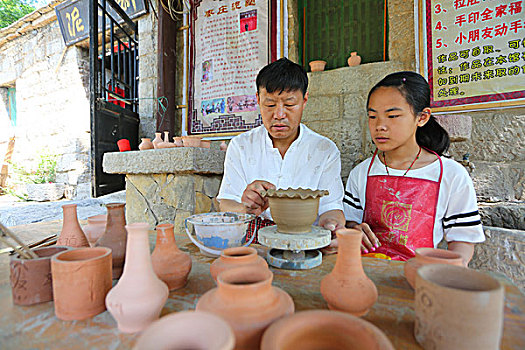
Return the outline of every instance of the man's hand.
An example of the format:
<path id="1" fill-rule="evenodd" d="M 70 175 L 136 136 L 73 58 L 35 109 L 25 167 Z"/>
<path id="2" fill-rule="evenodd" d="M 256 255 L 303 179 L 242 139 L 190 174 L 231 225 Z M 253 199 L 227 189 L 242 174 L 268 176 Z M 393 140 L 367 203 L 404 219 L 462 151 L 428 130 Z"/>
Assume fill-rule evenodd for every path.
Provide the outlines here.
<path id="1" fill-rule="evenodd" d="M 246 209 L 246 212 L 258 216 L 268 208 L 269 204 L 268 198 L 261 196 L 261 192 L 272 188 L 275 189 L 275 185 L 269 182 L 261 180 L 255 180 L 247 186 L 241 198 L 242 203 Z"/>
<path id="2" fill-rule="evenodd" d="M 322 214 L 319 219 L 319 226 L 331 231 L 332 235 L 332 239 L 330 245 L 326 247 L 321 249 L 322 253 L 326 255 L 333 254 L 337 252 L 338 245 L 336 236 L 335 231 L 341 228 L 345 228 L 345 220 L 343 212 L 340 210 L 331 210 Z"/>
<path id="3" fill-rule="evenodd" d="M 376 236 L 373 232 L 368 224 L 364 223 L 358 224 L 355 222 L 350 222 L 349 227 L 355 229 L 362 231 L 364 233 L 362 239 L 361 250 L 366 254 L 375 251 L 381 244 Z"/>

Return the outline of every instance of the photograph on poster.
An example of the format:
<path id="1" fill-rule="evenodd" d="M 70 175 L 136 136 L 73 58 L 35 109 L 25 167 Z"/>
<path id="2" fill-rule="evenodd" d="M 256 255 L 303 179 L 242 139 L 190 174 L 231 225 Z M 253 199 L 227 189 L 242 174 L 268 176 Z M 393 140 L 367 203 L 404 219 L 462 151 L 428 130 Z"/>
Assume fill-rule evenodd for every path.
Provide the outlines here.
<path id="1" fill-rule="evenodd" d="M 203 101 L 202 102 L 201 107 L 201 111 L 203 115 L 218 114 L 224 114 L 225 110 L 225 103 L 224 98 L 219 98 L 215 99 Z"/>
<path id="2" fill-rule="evenodd" d="M 203 72 L 201 81 L 209 81 L 213 79 L 212 69 L 213 67 L 213 60 L 207 60 L 202 63 L 202 72 Z"/>
<path id="3" fill-rule="evenodd" d="M 257 10 L 253 10 L 249 11 L 240 13 L 240 32 L 242 33 L 248 31 L 252 31 L 257 29 Z"/>
<path id="4" fill-rule="evenodd" d="M 252 111 L 257 111 L 257 101 L 255 95 L 243 95 L 239 96 L 228 97 L 227 100 L 228 113 L 232 113 Z"/>

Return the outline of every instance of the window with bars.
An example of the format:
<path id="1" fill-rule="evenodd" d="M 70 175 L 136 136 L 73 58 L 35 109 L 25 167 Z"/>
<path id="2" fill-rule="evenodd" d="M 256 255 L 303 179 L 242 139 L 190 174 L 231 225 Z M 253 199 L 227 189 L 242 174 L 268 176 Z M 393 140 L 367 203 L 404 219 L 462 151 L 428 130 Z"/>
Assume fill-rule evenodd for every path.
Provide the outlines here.
<path id="1" fill-rule="evenodd" d="M 383 61 L 388 59 L 387 47 L 388 31 L 387 0 L 298 0 L 300 31 L 300 54 L 302 66 L 308 70 L 308 62 L 315 60 L 323 60 L 327 62 L 326 69 L 332 69 L 347 66 L 347 60 L 351 52 L 355 51 L 362 57 L 362 63 Z"/>

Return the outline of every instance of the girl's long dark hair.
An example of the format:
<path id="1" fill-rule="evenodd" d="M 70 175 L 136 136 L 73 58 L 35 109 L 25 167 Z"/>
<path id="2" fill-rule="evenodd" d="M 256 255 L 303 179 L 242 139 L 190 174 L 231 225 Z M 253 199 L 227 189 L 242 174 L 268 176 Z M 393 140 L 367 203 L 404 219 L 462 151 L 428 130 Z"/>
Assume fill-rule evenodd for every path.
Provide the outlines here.
<path id="1" fill-rule="evenodd" d="M 369 103 L 370 97 L 375 90 L 380 87 L 394 87 L 403 95 L 407 102 L 412 108 L 413 113 L 417 116 L 425 108 L 430 107 L 430 87 L 427 81 L 419 73 L 408 71 L 393 73 L 385 77 L 372 88 L 368 95 L 367 104 L 367 108 Z M 434 116 L 431 116 L 428 122 L 423 126 L 417 128 L 416 135 L 416 140 L 419 145 L 435 152 L 441 156 L 448 150 L 450 143 L 450 139 L 447 132 L 436 120 Z"/>

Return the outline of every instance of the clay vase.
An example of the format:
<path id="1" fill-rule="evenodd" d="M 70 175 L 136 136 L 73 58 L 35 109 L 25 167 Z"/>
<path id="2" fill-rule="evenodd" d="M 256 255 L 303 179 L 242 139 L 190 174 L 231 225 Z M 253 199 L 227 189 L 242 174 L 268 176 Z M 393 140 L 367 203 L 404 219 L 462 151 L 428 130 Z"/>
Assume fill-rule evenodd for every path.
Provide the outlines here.
<path id="1" fill-rule="evenodd" d="M 51 273 L 51 257 L 55 254 L 72 248 L 64 246 L 51 246 L 32 249 L 32 251 L 38 255 L 38 258 L 30 259 L 24 259 L 17 255 L 11 257 L 10 262 L 10 281 L 12 292 L 12 299 L 14 304 L 26 306 L 53 300 L 52 282 Z"/>
<path id="2" fill-rule="evenodd" d="M 200 147 L 201 142 L 201 138 L 195 137 L 183 136 L 182 138 L 183 146 L 186 147 Z"/>
<path id="3" fill-rule="evenodd" d="M 242 266 L 255 266 L 267 269 L 268 265 L 264 258 L 260 257 L 257 253 L 256 249 L 249 247 L 235 247 L 222 250 L 220 257 L 213 262 L 210 266 L 210 272 L 214 280 L 217 281 L 217 276 L 223 271 Z"/>
<path id="4" fill-rule="evenodd" d="M 359 350 L 363 349 L 394 350 L 393 345 L 382 331 L 371 323 L 357 317 L 342 312 L 323 310 L 310 310 L 298 312 L 275 322 L 264 332 L 261 344 L 260 350 L 316 350 L 320 349 L 343 350 Z"/>
<path id="5" fill-rule="evenodd" d="M 151 256 L 152 266 L 156 274 L 168 287 L 170 291 L 184 287 L 187 281 L 188 276 L 191 270 L 192 262 L 190 255 L 181 251 L 177 246 L 174 237 L 173 224 L 161 224 L 156 227 L 157 236 L 155 248 Z"/>
<path id="6" fill-rule="evenodd" d="M 153 143 L 152 143 L 150 138 L 141 138 L 142 142 L 138 145 L 139 150 L 145 150 L 152 149 L 154 148 Z"/>
<path id="7" fill-rule="evenodd" d="M 56 244 L 61 246 L 78 247 L 90 247 L 89 243 L 78 221 L 77 212 L 77 205 L 75 204 L 62 205 L 63 211 L 63 224 L 61 232 L 59 236 Z"/>
<path id="8" fill-rule="evenodd" d="M 312 72 L 322 71 L 324 70 L 326 65 L 326 61 L 320 60 L 313 60 L 315 61 L 310 61 L 309 64 Z"/>
<path id="9" fill-rule="evenodd" d="M 362 265 L 360 248 L 362 236 L 362 232 L 354 229 L 338 229 L 336 233 L 339 245 L 336 263 L 332 271 L 321 280 L 321 293 L 326 301 L 330 309 L 335 310 L 344 311 L 357 316 L 365 315 L 376 301 L 378 296 L 377 290 L 375 284 L 365 275 Z"/>
<path id="10" fill-rule="evenodd" d="M 96 242 L 103 234 L 105 230 L 107 221 L 107 215 L 102 214 L 87 218 L 88 224 L 82 228 L 88 241 L 91 246 L 94 246 Z"/>
<path id="11" fill-rule="evenodd" d="M 155 133 L 155 137 L 153 141 L 152 142 L 153 145 L 156 150 L 158 148 L 157 145 L 162 142 L 163 142 L 162 137 L 161 138 L 162 133 Z"/>
<path id="12" fill-rule="evenodd" d="M 111 252 L 110 248 L 100 247 L 98 248 L 80 248 L 62 252 L 55 255 L 51 258 L 51 265 L 53 289 L 55 312 L 56 317 L 62 320 L 81 320 L 92 317 L 104 311 L 106 307 L 104 302 L 106 295 L 111 288 L 112 284 L 111 261 Z"/>
<path id="13" fill-rule="evenodd" d="M 435 264 L 446 264 L 458 266 L 463 266 L 463 261 L 461 255 L 452 251 L 434 248 L 419 248 L 415 250 L 415 258 L 409 259 L 404 266 L 404 273 L 407 281 L 414 290 L 415 288 L 415 282 L 417 269 L 424 265 Z"/>
<path id="14" fill-rule="evenodd" d="M 151 324 L 141 335 L 134 346 L 134 350 L 166 349 L 195 349 L 218 350 L 233 350 L 235 343 L 235 339 L 233 331 L 227 322 L 217 316 L 210 313 L 199 311 L 185 311 L 175 313 L 165 316 Z"/>
<path id="15" fill-rule="evenodd" d="M 112 252 L 113 280 L 121 277 L 126 251 L 126 247 L 127 233 L 125 227 L 126 223 L 124 207 L 125 209 L 125 203 L 110 203 L 106 205 L 107 211 L 107 222 L 105 230 L 102 236 L 96 241 L 95 246 L 98 247 L 106 247 L 111 248 Z"/>
<path id="16" fill-rule="evenodd" d="M 228 146 L 225 141 L 222 141 L 219 147 L 221 149 L 219 150 L 226 151 Z"/>
<path id="17" fill-rule="evenodd" d="M 181 137 L 175 137 L 173 138 L 175 146 L 178 147 L 183 147 L 183 142 Z"/>
<path id="18" fill-rule="evenodd" d="M 487 274 L 463 267 L 448 265 L 427 265 L 418 269 L 416 275 L 415 308 L 415 325 L 414 332 L 417 342 L 427 349 L 499 349 L 503 329 L 504 307 L 504 288 L 497 280 Z"/>
<path id="19" fill-rule="evenodd" d="M 360 65 L 361 61 L 361 58 L 358 54 L 357 56 L 357 52 L 351 52 L 351 53 L 347 61 L 349 67 L 350 66 L 355 66 Z"/>
<path id="20" fill-rule="evenodd" d="M 143 330 L 157 319 L 168 297 L 169 292 L 167 285 L 158 278 L 153 269 L 150 254 L 148 236 L 149 225 L 145 223 L 136 223 L 125 226 L 129 234 L 127 239 L 126 260 L 122 276 L 113 289 L 107 294 L 106 303 L 108 310 L 116 320 L 120 331 L 126 333 L 135 333 Z"/>
<path id="21" fill-rule="evenodd" d="M 294 313 L 294 304 L 292 298 L 285 292 L 279 288 L 272 286 L 273 273 L 269 270 L 254 266 L 245 266 L 224 271 L 219 274 L 217 281 L 218 287 L 211 290 L 204 294 L 199 300 L 196 307 L 196 311 L 206 311 L 216 314 L 228 322 L 233 329 L 236 340 L 236 349 L 257 349 L 264 331 L 271 323 L 280 318 Z"/>

